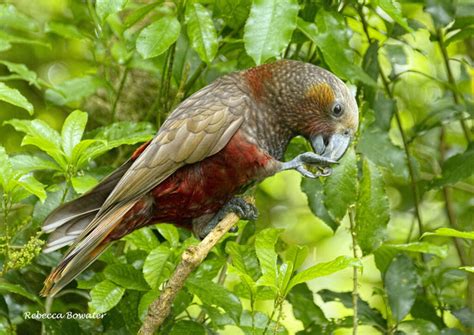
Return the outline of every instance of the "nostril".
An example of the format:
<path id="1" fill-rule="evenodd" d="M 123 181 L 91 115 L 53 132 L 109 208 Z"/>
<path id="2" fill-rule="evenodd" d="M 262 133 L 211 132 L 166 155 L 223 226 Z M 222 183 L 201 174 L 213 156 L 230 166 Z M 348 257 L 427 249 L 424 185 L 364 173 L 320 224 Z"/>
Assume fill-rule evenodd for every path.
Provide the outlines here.
<path id="1" fill-rule="evenodd" d="M 328 146 L 329 142 L 329 137 L 326 137 L 326 135 L 323 139 L 324 145 L 327 146 Z"/>
<path id="2" fill-rule="evenodd" d="M 346 129 L 343 133 L 343 135 L 348 136 L 350 135 L 350 130 Z"/>

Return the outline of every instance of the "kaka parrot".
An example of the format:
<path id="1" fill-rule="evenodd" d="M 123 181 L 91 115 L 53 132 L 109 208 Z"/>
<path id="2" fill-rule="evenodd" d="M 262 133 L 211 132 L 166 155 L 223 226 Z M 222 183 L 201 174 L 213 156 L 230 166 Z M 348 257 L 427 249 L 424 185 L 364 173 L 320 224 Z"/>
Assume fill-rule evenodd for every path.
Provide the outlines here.
<path id="1" fill-rule="evenodd" d="M 328 174 L 330 164 L 337 162 L 345 152 L 358 126 L 358 109 L 356 101 L 345 84 L 329 71 L 307 63 L 287 60 L 282 60 L 224 76 L 198 91 L 181 103 L 167 118 L 153 139 L 136 150 L 130 159 L 89 192 L 53 211 L 45 221 L 42 230 L 50 234 L 45 253 L 73 244 L 46 280 L 41 295 L 54 295 L 93 262 L 110 243 L 141 227 L 161 222 L 166 222 L 190 228 L 200 238 L 205 237 L 226 213 L 232 211 L 246 219 L 255 218 L 257 209 L 237 196 L 251 185 L 282 170 L 295 169 L 307 178 Z M 314 152 L 306 152 L 287 162 L 281 162 L 289 140 L 300 134 L 311 142 Z M 306 169 L 307 164 L 327 168 L 315 174 Z"/>

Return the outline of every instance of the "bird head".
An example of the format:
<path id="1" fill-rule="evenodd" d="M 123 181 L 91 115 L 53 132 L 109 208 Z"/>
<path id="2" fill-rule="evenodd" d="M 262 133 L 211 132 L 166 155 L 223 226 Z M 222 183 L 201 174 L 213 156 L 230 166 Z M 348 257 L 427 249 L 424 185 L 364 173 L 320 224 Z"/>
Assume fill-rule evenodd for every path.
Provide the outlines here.
<path id="1" fill-rule="evenodd" d="M 358 127 L 358 107 L 355 99 L 346 85 L 338 77 L 326 70 L 311 64 L 295 61 L 284 60 L 275 63 L 270 67 L 271 75 L 266 82 L 265 87 L 273 102 L 274 107 L 285 124 L 294 134 L 303 136 L 310 141 L 315 152 L 325 157 L 337 160 L 341 158 L 347 149 Z"/>

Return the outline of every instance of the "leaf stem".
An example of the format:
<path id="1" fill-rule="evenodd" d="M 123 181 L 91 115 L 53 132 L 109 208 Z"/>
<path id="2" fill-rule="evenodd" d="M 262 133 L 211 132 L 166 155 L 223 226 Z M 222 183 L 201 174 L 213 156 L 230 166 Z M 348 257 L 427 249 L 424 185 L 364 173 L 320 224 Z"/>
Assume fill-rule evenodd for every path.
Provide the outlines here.
<path id="1" fill-rule="evenodd" d="M 114 99 L 112 108 L 111 113 L 111 122 L 115 122 L 116 117 L 116 113 L 118 102 L 120 98 L 125 83 L 129 72 L 129 68 L 127 67 L 126 67 L 122 75 L 119 86 Z"/>
<path id="2" fill-rule="evenodd" d="M 353 287 L 352 294 L 353 316 L 353 335 L 357 335 L 358 325 L 358 301 L 359 297 L 358 290 L 358 268 L 355 266 L 353 266 Z M 358 250 L 357 237 L 355 227 L 355 221 L 354 206 L 350 206 L 349 211 L 350 229 L 352 241 L 353 257 L 359 259 Z"/>

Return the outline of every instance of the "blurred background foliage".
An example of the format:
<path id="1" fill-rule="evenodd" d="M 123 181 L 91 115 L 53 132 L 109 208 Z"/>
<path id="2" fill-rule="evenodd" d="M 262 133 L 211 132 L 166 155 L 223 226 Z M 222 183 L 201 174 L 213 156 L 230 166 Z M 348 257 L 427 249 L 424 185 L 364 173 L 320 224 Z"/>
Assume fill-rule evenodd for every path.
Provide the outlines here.
<path id="1" fill-rule="evenodd" d="M 241 222 L 239 232 L 228 234 L 188 282 L 173 305 L 172 314 L 159 334 L 422 334 L 473 334 L 474 325 L 474 189 L 473 109 L 474 2 L 467 0 L 368 1 L 254 0 L 151 1 L 131 0 L 17 0 L 0 2 L 0 190 L 2 195 L 0 249 L 0 327 L 2 333 L 56 333 L 61 334 L 136 333 L 149 306 L 187 245 L 198 242 L 188 232 L 166 224 L 139 230 L 117 243 L 52 301 L 37 296 L 45 277 L 61 256 L 60 252 L 42 255 L 40 251 L 46 237 L 39 229 L 46 215 L 61 203 L 82 194 L 129 157 L 139 142 L 148 141 L 176 104 L 223 74 L 282 58 L 302 60 L 327 68 L 351 84 L 360 106 L 361 124 L 355 143 L 328 179 L 304 180 L 295 172 L 283 172 L 263 182 L 255 192 L 261 214 L 257 222 Z M 104 319 L 25 320 L 23 312 L 106 312 Z M 287 152 L 287 159 L 309 148 L 304 140 L 296 138 Z"/>

